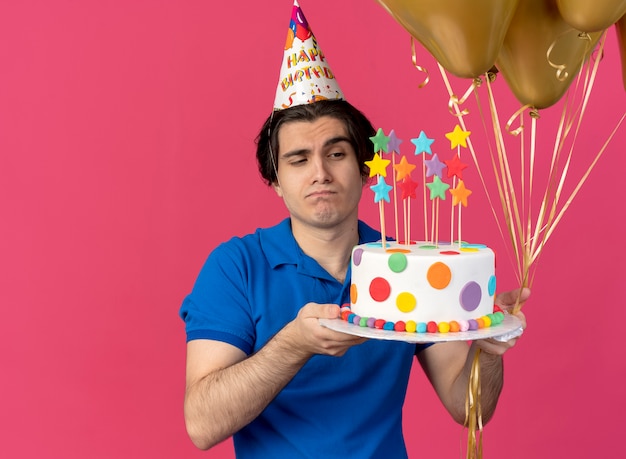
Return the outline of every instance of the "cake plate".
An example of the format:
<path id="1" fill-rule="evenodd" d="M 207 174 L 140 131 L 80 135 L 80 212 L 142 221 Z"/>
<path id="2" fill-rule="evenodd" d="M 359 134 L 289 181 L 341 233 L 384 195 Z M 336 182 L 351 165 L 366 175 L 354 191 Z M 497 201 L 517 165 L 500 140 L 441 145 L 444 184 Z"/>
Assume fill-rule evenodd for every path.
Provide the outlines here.
<path id="1" fill-rule="evenodd" d="M 521 320 L 514 316 L 509 314 L 505 314 L 504 320 L 499 324 L 495 326 L 471 331 L 442 333 L 432 333 L 400 332 L 359 326 L 345 321 L 341 319 L 319 319 L 319 323 L 323 326 L 332 330 L 362 337 L 374 339 L 400 341 L 412 343 L 427 343 L 457 341 L 468 341 L 481 339 L 492 338 L 498 341 L 505 342 L 521 335 L 523 331 Z"/>

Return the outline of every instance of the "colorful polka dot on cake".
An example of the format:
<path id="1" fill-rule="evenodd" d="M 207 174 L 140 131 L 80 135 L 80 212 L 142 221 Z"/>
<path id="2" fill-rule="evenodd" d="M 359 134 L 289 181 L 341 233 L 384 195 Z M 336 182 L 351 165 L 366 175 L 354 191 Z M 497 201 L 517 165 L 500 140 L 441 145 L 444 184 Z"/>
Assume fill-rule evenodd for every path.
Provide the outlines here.
<path id="1" fill-rule="evenodd" d="M 477 308 L 481 301 L 482 297 L 482 292 L 479 284 L 473 281 L 466 284 L 461 291 L 460 296 L 460 303 L 462 308 L 467 311 L 473 311 Z"/>
<path id="2" fill-rule="evenodd" d="M 397 273 L 404 271 L 407 265 L 407 258 L 404 253 L 396 252 L 390 255 L 388 259 L 388 265 L 392 272 Z"/>
<path id="3" fill-rule="evenodd" d="M 439 289 L 443 289 L 447 287 L 450 282 L 452 275 L 449 267 L 445 264 L 441 262 L 436 262 L 430 266 L 427 273 L 427 277 L 428 281 L 433 288 Z"/>
<path id="4" fill-rule="evenodd" d="M 358 249 L 355 249 L 352 255 L 352 261 L 356 266 L 360 265 L 362 258 L 362 257 L 364 250 L 360 248 L 356 248 Z"/>
<path id="5" fill-rule="evenodd" d="M 357 302 L 358 296 L 358 289 L 356 284 L 352 283 L 350 287 L 350 295 L 351 303 L 354 304 Z"/>
<path id="6" fill-rule="evenodd" d="M 399 310 L 406 313 L 413 311 L 416 307 L 417 301 L 413 294 L 407 292 L 403 292 L 398 295 L 396 301 L 396 305 Z"/>
<path id="7" fill-rule="evenodd" d="M 370 285 L 370 296 L 376 301 L 382 302 L 388 298 L 390 294 L 391 289 L 389 283 L 384 278 L 378 277 L 373 279 Z"/>

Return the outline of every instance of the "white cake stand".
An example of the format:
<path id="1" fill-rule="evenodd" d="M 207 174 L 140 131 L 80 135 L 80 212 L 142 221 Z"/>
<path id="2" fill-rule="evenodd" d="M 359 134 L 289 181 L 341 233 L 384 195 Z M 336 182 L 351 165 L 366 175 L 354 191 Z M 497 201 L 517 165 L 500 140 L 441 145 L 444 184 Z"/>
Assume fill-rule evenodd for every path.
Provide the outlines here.
<path id="1" fill-rule="evenodd" d="M 498 325 L 471 331 L 447 333 L 430 333 L 400 332 L 359 326 L 345 321 L 341 319 L 319 319 L 319 323 L 323 326 L 332 330 L 353 335 L 374 339 L 402 341 L 412 343 L 427 343 L 457 341 L 467 341 L 490 338 L 503 342 L 510 340 L 521 335 L 523 331 L 520 319 L 510 314 L 505 314 L 503 321 Z"/>

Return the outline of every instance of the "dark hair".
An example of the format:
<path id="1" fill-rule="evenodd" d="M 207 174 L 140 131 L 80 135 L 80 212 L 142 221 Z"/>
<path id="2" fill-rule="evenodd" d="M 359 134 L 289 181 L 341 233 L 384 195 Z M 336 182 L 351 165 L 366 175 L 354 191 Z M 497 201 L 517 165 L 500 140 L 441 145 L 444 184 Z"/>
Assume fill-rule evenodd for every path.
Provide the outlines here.
<path id="1" fill-rule="evenodd" d="M 322 100 L 313 103 L 295 106 L 287 109 L 273 112 L 265 122 L 256 139 L 257 149 L 256 157 L 260 174 L 266 184 L 270 185 L 276 182 L 277 155 L 279 150 L 278 135 L 280 128 L 283 124 L 302 121 L 313 122 L 320 118 L 325 116 L 334 118 L 344 122 L 350 142 L 354 150 L 361 169 L 361 175 L 365 177 L 369 176 L 369 169 L 364 162 L 372 159 L 374 155 L 374 146 L 369 137 L 374 136 L 376 132 L 370 121 L 366 118 L 364 114 L 344 100 Z"/>

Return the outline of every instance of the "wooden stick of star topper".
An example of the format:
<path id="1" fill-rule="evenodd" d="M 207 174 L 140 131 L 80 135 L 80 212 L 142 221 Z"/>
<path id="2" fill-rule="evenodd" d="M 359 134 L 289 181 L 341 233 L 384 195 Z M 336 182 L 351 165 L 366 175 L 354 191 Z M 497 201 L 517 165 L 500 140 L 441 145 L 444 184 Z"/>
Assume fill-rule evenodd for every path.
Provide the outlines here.
<path id="1" fill-rule="evenodd" d="M 432 176 L 433 178 L 432 182 L 426 184 L 430 191 L 430 198 L 432 202 L 432 214 L 434 218 L 432 224 L 432 231 L 430 241 L 438 246 L 439 222 L 439 208 L 440 200 L 445 200 L 445 192 L 450 186 L 441 180 L 443 167 L 444 168 L 445 164 L 439 160 L 438 156 L 435 152 L 431 159 L 425 161 L 427 169 L 426 173 L 426 177 Z"/>
<path id="2" fill-rule="evenodd" d="M 379 204 L 379 211 L 382 243 L 383 249 L 386 245 L 386 233 L 385 226 L 384 201 L 390 202 L 389 195 L 389 191 L 393 188 L 385 182 L 384 177 L 386 177 L 386 169 L 391 160 L 382 159 L 383 152 L 388 152 L 389 137 L 384 134 L 382 128 L 378 128 L 375 136 L 369 138 L 374 145 L 375 154 L 373 159 L 364 163 L 370 168 L 369 177 L 377 176 L 377 184 L 369 187 L 375 193 L 374 202 Z"/>
<path id="3" fill-rule="evenodd" d="M 402 195 L 402 201 L 404 213 L 404 230 L 405 244 L 410 245 L 410 206 L 406 199 L 408 189 L 409 196 L 411 192 L 410 188 L 411 184 L 404 182 L 408 179 L 409 181 L 411 173 L 417 166 L 408 162 L 405 156 L 402 156 L 399 164 L 393 165 L 395 176 L 395 180 L 399 182 L 401 181 Z"/>
<path id="4" fill-rule="evenodd" d="M 395 155 L 400 153 L 400 145 L 403 141 L 397 137 L 394 130 L 392 129 L 389 134 L 388 139 L 387 149 L 390 154 L 392 158 L 393 186 L 393 201 L 395 228 L 395 237 L 396 241 L 399 241 L 398 209 L 397 200 L 397 195 L 396 182 L 402 179 L 396 177 L 396 168 Z"/>
<path id="5" fill-rule="evenodd" d="M 462 171 L 468 166 L 460 161 L 461 147 L 467 148 L 467 139 L 471 133 L 470 131 L 464 131 L 457 123 L 454 130 L 445 134 L 446 138 L 450 140 L 451 149 L 457 148 L 457 152 L 452 160 L 443 160 L 447 167 L 447 177 L 453 179 L 452 189 L 449 189 L 453 196 L 453 202 L 451 208 L 451 241 L 454 241 L 454 208 L 460 201 L 464 203 L 463 206 L 467 206 L 467 196 L 472 193 L 465 188 L 463 182 Z M 462 243 L 461 232 L 461 207 L 459 204 L 458 211 L 458 244 L 460 249 Z M 460 181 L 457 187 L 457 177 Z"/>
<path id="6" fill-rule="evenodd" d="M 423 154 L 422 159 L 422 183 L 426 184 L 426 155 L 432 155 L 431 146 L 435 139 L 429 139 L 423 130 L 422 130 L 417 138 L 413 138 L 409 141 L 414 144 L 415 148 L 414 154 L 417 155 Z M 424 240 L 429 241 L 428 230 L 427 200 L 426 189 L 424 187 L 423 194 L 424 229 Z"/>

